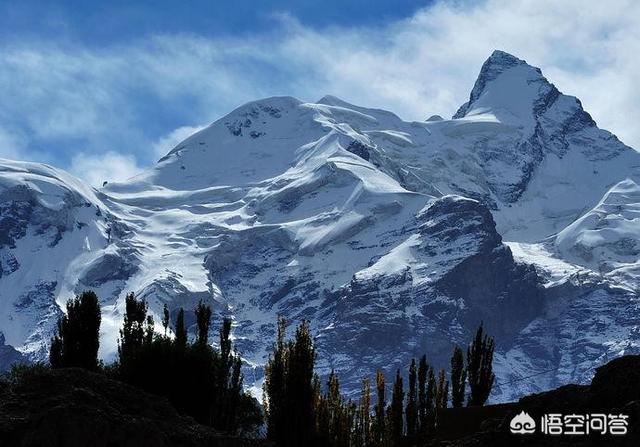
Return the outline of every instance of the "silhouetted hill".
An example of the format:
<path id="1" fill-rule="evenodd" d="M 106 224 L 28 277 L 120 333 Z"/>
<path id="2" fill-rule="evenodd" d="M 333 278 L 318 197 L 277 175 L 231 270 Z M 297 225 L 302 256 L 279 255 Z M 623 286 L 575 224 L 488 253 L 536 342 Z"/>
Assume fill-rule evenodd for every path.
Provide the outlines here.
<path id="1" fill-rule="evenodd" d="M 598 368 L 590 385 L 567 385 L 554 390 L 524 397 L 519 402 L 474 408 L 447 409 L 442 416 L 440 428 L 437 434 L 437 440 L 429 444 L 435 446 L 559 446 L 640 446 L 640 355 L 628 355 L 616 359 Z M 585 415 L 596 414 L 628 415 L 628 434 L 623 436 L 593 434 L 589 436 L 577 435 L 541 435 L 540 430 L 541 416 L 552 413 Z M 536 432 L 532 434 L 511 434 L 509 426 L 511 419 L 522 411 L 528 413 L 536 423 Z"/>
<path id="2" fill-rule="evenodd" d="M 43 447 L 138 447 L 142 446 L 165 447 L 181 446 L 196 447 L 206 446 L 225 447 L 253 447 L 266 445 L 259 441 L 246 440 L 225 436 L 205 426 L 197 424 L 193 419 L 179 415 L 166 399 L 152 395 L 103 375 L 75 368 L 52 370 L 35 368 L 30 369 L 11 380 L 7 379 L 0 380 L 0 446 Z"/>
<path id="3" fill-rule="evenodd" d="M 55 370 L 32 368 L 12 379 L 0 379 L 0 446 L 102 447 L 177 446 L 263 447 L 270 444 L 262 441 L 241 439 L 225 436 L 186 417 L 179 415 L 166 400 L 102 375 L 78 369 L 65 369 Z M 519 402 L 472 408 L 446 409 L 439 417 L 440 424 L 435 440 L 426 445 L 433 446 L 619 446 L 640 446 L 640 355 L 629 355 L 614 360 L 598 368 L 590 385 L 567 385 L 551 391 L 524 397 Z M 618 437 L 598 434 L 588 436 L 553 436 L 540 434 L 540 417 L 552 413 L 585 415 L 594 413 L 628 415 L 628 435 Z M 510 419 L 522 411 L 527 412 L 537 423 L 536 434 L 511 434 L 509 428 Z"/>

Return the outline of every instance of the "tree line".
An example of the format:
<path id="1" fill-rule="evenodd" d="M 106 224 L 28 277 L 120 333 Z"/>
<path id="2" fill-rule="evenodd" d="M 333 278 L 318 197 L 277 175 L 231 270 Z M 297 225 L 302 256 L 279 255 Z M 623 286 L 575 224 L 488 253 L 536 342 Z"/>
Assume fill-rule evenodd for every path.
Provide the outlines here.
<path id="1" fill-rule="evenodd" d="M 163 308 L 162 333 L 156 332 L 153 316 L 148 313 L 148 303 L 130 293 L 126 296 L 123 323 L 119 333 L 117 361 L 105 367 L 98 360 L 101 315 L 98 297 L 93 291 L 86 291 L 67 302 L 65 315 L 60 318 L 50 348 L 50 363 L 52 368 L 79 367 L 107 374 L 114 378 L 167 398 L 179 411 L 223 432 L 244 435 L 255 433 L 264 422 L 267 438 L 280 447 L 315 446 L 344 447 L 392 447 L 408 445 L 430 437 L 437 430 L 442 412 L 446 407 L 482 406 L 488 398 L 495 379 L 492 369 L 494 341 L 480 326 L 465 353 L 458 345 L 454 347 L 448 373 L 429 364 L 425 355 L 410 362 L 405 377 L 398 368 L 389 387 L 383 371 L 377 370 L 374 384 L 367 377 L 363 381 L 359 400 L 346 399 L 341 392 L 338 376 L 333 370 L 323 384 L 315 370 L 316 348 L 308 320 L 297 326 L 293 338 L 287 339 L 285 318 L 278 318 L 275 343 L 265 368 L 262 410 L 256 400 L 243 391 L 240 355 L 233 349 L 231 337 L 232 320 L 225 318 L 219 331 L 218 348 L 212 348 L 209 339 L 212 310 L 201 301 L 194 310 L 197 330 L 195 340 L 189 341 L 183 308 L 178 310 L 174 324 L 167 306 Z"/>
<path id="2" fill-rule="evenodd" d="M 370 378 L 363 379 L 360 401 L 347 400 L 341 395 L 338 376 L 332 370 L 324 387 L 315 371 L 316 350 L 308 321 L 297 326 L 293 339 L 286 341 L 286 321 L 280 317 L 277 327 L 276 341 L 266 366 L 263 404 L 266 414 L 267 438 L 282 447 L 308 446 L 355 447 L 392 447 L 415 444 L 432 436 L 437 428 L 442 411 L 447 407 L 482 406 L 488 398 L 495 379 L 492 369 L 494 339 L 486 334 L 481 324 L 467 350 L 465 363 L 464 351 L 456 345 L 452 351 L 450 374 L 441 368 L 437 373 L 424 354 L 419 360 L 413 359 L 407 370 L 408 385 L 405 390 L 402 372 L 397 368 L 392 386 L 388 387 L 384 373 L 380 370 L 376 371 L 374 398 Z M 386 395 L 389 387 L 391 392 L 390 400 Z"/>
<path id="3" fill-rule="evenodd" d="M 173 330 L 169 328 L 171 319 L 168 308 L 164 305 L 162 322 L 164 333 L 156 333 L 153 316 L 148 314 L 148 305 L 144 299 L 138 299 L 131 293 L 125 297 L 125 312 L 118 343 L 118 357 L 115 363 L 105 367 L 98 362 L 99 332 L 101 319 L 99 300 L 94 292 L 88 291 L 68 301 L 66 307 L 66 314 L 59 319 L 57 332 L 51 341 L 50 362 L 52 368 L 77 367 L 105 373 L 116 379 L 158 395 L 165 396 L 178 411 L 191 416 L 197 421 L 226 433 L 247 435 L 256 431 L 262 423 L 262 413 L 257 401 L 244 392 L 242 384 L 241 360 L 239 354 L 233 350 L 231 338 L 231 319 L 224 318 L 219 334 L 219 349 L 214 349 L 209 342 L 209 332 L 212 314 L 211 308 L 200 302 L 194 311 L 197 327 L 197 338 L 193 341 L 188 341 L 184 309 L 179 309 Z"/>

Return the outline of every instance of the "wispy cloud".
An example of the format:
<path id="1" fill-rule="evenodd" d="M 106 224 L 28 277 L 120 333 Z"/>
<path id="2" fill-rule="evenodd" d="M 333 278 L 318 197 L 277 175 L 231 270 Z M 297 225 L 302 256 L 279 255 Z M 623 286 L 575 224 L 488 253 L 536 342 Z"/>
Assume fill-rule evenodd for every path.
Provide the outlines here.
<path id="1" fill-rule="evenodd" d="M 640 3 L 631 0 L 593 1 L 488 0 L 484 2 L 441 2 L 417 12 L 413 17 L 378 27 L 332 27 L 317 29 L 306 26 L 284 13 L 276 17 L 271 33 L 239 38 L 209 39 L 191 35 L 163 35 L 95 48 L 67 42 L 16 41 L 0 43 L 0 155 L 33 158 L 34 154 L 53 161 L 94 182 L 105 177 L 114 178 L 113 171 L 100 171 L 99 164 L 109 162 L 125 176 L 156 160 L 182 138 L 249 99 L 286 93 L 311 102 L 329 93 L 358 104 L 389 109 L 408 119 L 423 119 L 432 114 L 450 115 L 466 100 L 482 61 L 496 48 L 507 50 L 542 68 L 547 77 L 563 91 L 580 97 L 601 127 L 608 128 L 629 144 L 640 148 L 640 92 L 634 84 L 640 71 L 640 60 L 631 56 L 640 52 Z"/>
<path id="2" fill-rule="evenodd" d="M 136 158 L 132 155 L 126 155 L 111 151 L 106 153 L 94 154 L 79 153 L 73 156 L 69 169 L 71 173 L 87 181 L 91 186 L 98 187 L 102 186 L 106 182 L 111 182 L 124 181 L 132 177 L 141 172 L 142 168 L 137 163 Z"/>
<path id="3" fill-rule="evenodd" d="M 24 143 L 21 138 L 8 132 L 7 130 L 0 127 L 0 158 L 10 158 L 15 159 L 20 157 L 23 155 L 23 151 Z"/>
<path id="4" fill-rule="evenodd" d="M 161 158 L 177 146 L 181 142 L 190 136 L 206 127 L 205 124 L 201 126 L 183 126 L 173 130 L 173 131 L 157 140 L 152 146 L 156 158 Z"/>

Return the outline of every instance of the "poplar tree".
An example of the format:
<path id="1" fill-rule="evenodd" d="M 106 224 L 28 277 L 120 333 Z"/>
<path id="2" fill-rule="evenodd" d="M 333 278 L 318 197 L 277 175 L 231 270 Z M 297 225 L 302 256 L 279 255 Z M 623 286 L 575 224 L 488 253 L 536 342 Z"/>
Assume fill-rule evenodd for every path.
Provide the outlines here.
<path id="1" fill-rule="evenodd" d="M 98 367 L 99 332 L 101 321 L 101 312 L 98 297 L 93 291 L 86 291 L 66 302 L 66 314 L 59 319 L 57 325 L 58 333 L 52 338 L 50 350 L 50 362 L 52 367 L 78 367 L 93 370 Z"/>
<path id="2" fill-rule="evenodd" d="M 428 373 L 426 395 L 426 414 L 424 432 L 432 432 L 435 428 L 435 407 L 437 391 L 437 385 L 435 376 L 433 368 L 429 367 Z"/>
<path id="3" fill-rule="evenodd" d="M 427 395 L 427 386 L 428 384 L 427 379 L 429 368 L 425 354 L 420 359 L 418 370 L 418 418 L 419 432 L 422 433 L 426 431 L 427 427 L 427 416 L 428 412 Z"/>
<path id="4" fill-rule="evenodd" d="M 403 380 L 399 369 L 397 370 L 393 390 L 389 417 L 391 426 L 390 426 L 393 445 L 398 445 L 399 442 L 403 434 L 403 407 L 404 397 Z"/>
<path id="5" fill-rule="evenodd" d="M 288 360 L 288 353 L 287 346 L 285 342 L 286 332 L 286 321 L 283 317 L 279 317 L 277 323 L 277 328 L 276 341 L 265 368 L 264 395 L 264 405 L 267 418 L 267 439 L 274 442 L 277 445 L 283 445 L 285 440 L 286 424 L 286 399 L 285 388 L 286 380 L 285 376 Z"/>
<path id="6" fill-rule="evenodd" d="M 370 380 L 367 378 L 363 380 L 362 387 L 362 394 L 359 412 L 359 417 L 361 428 L 361 436 L 358 438 L 361 439 L 361 444 L 359 441 L 358 445 L 365 446 L 371 446 L 372 441 L 371 432 L 371 418 L 370 414 L 371 396 L 371 389 Z"/>
<path id="7" fill-rule="evenodd" d="M 315 347 L 311 335 L 308 321 L 304 321 L 297 327 L 294 341 L 289 343 L 289 352 L 286 376 L 286 382 L 288 437 L 288 442 L 284 446 L 294 446 L 311 445 L 314 439 L 315 429 L 313 407 L 313 386 L 315 355 Z"/>
<path id="8" fill-rule="evenodd" d="M 195 312 L 198 331 L 197 342 L 205 345 L 208 344 L 208 340 L 210 323 L 212 312 L 210 307 L 205 305 L 201 300 L 197 306 Z"/>
<path id="9" fill-rule="evenodd" d="M 291 447 L 305 445 L 313 445 L 316 438 L 316 427 L 318 423 L 316 416 L 316 409 L 318 405 L 318 398 L 317 383 L 314 372 L 315 356 L 315 347 L 311 336 L 308 322 L 304 321 L 298 327 L 293 341 L 285 342 L 285 319 L 278 319 L 278 332 L 276 344 L 267 364 L 265 380 L 265 406 L 267 413 L 267 438 L 280 447 Z"/>
<path id="10" fill-rule="evenodd" d="M 144 333 L 144 342 L 147 346 L 152 345 L 155 332 L 154 331 L 155 327 L 154 326 L 154 320 L 153 315 L 147 315 L 146 319 L 146 323 Z"/>
<path id="11" fill-rule="evenodd" d="M 467 360 L 468 380 L 470 388 L 470 392 L 468 402 L 468 406 L 483 406 L 490 394 L 495 378 L 492 367 L 494 348 L 494 339 L 483 333 L 483 325 L 481 324 L 478 329 L 474 339 L 468 348 L 467 353 Z"/>
<path id="12" fill-rule="evenodd" d="M 185 327 L 184 316 L 184 309 L 180 308 L 176 319 L 175 330 L 175 344 L 178 349 L 185 349 L 187 345 L 187 332 Z"/>
<path id="13" fill-rule="evenodd" d="M 462 407 L 464 403 L 466 384 L 466 378 L 467 372 L 464 366 L 464 355 L 462 350 L 457 344 L 454 348 L 451 360 L 451 387 L 452 407 L 457 408 Z"/>
<path id="14" fill-rule="evenodd" d="M 144 299 L 138 300 L 133 293 L 128 293 L 125 299 L 125 312 L 123 326 L 120 332 L 120 336 L 118 349 L 120 365 L 126 370 L 133 359 L 139 352 L 145 340 L 145 329 L 144 325 L 147 314 L 148 305 Z"/>
<path id="15" fill-rule="evenodd" d="M 435 405 L 436 409 L 442 409 L 447 408 L 448 404 L 449 390 L 449 383 L 446 377 L 445 370 L 441 369 L 438 376 L 438 382 L 436 394 Z"/>
<path id="16" fill-rule="evenodd" d="M 407 397 L 406 416 L 406 426 L 407 436 L 412 437 L 417 433 L 417 368 L 415 359 L 413 359 L 409 368 L 409 373 L 408 380 L 409 380 Z"/>
<path id="17" fill-rule="evenodd" d="M 164 335 L 166 338 L 170 320 L 170 315 L 169 310 L 166 303 L 164 303 L 163 308 L 163 314 L 162 323 L 164 331 Z"/>
<path id="18" fill-rule="evenodd" d="M 383 373 L 381 370 L 377 370 L 376 375 L 376 384 L 377 402 L 375 408 L 375 426 L 374 433 L 376 445 L 383 445 L 385 438 L 385 425 L 386 421 L 385 414 L 386 399 L 385 394 L 385 378 Z"/>

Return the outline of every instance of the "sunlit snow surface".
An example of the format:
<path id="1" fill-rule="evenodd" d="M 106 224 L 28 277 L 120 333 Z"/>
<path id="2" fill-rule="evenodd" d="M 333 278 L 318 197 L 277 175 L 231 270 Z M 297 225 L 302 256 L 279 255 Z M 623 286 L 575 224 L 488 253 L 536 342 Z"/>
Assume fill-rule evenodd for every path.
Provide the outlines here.
<path id="1" fill-rule="evenodd" d="M 378 368 L 405 367 L 410 357 L 426 352 L 435 365 L 445 367 L 453 343 L 466 343 L 481 319 L 498 338 L 496 401 L 570 382 L 590 380 L 594 366 L 624 352 L 638 351 L 638 288 L 640 190 L 637 184 L 640 156 L 608 132 L 598 129 L 577 99 L 560 94 L 536 69 L 505 53 L 495 52 L 484 65 L 469 100 L 452 119 L 406 122 L 390 112 L 356 107 L 330 95 L 311 105 L 286 96 L 246 104 L 179 144 L 153 168 L 132 180 L 95 190 L 61 171 L 44 165 L 0 160 L 0 328 L 8 343 L 34 358 L 42 358 L 64 302 L 87 287 L 96 290 L 103 303 L 101 356 L 110 360 L 115 354 L 125 295 L 129 290 L 147 299 L 156 317 L 165 302 L 171 310 L 193 308 L 200 299 L 214 306 L 217 324 L 224 314 L 234 318 L 236 345 L 246 361 L 245 384 L 258 391 L 263 363 L 274 337 L 274 323 L 279 313 L 293 322 L 310 319 L 318 336 L 322 373 L 336 367 L 350 390 L 356 390 L 360 378 Z"/>

